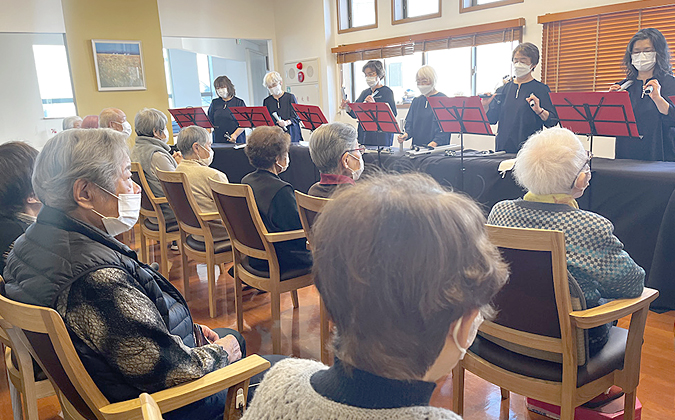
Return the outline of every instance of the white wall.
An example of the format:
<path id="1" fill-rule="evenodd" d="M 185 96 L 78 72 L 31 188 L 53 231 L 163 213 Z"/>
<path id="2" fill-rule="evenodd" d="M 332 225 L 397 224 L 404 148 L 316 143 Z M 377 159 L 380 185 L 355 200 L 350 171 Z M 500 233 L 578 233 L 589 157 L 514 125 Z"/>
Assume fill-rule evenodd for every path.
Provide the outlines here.
<path id="1" fill-rule="evenodd" d="M 61 0 L 0 0 L 0 32 L 59 33 L 65 33 L 65 26 L 63 17 Z"/>

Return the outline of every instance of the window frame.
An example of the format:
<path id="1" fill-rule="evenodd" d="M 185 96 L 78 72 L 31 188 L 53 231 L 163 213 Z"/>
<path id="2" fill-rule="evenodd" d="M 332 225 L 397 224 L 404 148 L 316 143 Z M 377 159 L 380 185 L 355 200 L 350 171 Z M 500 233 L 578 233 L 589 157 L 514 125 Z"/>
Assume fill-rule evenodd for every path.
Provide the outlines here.
<path id="1" fill-rule="evenodd" d="M 378 0 L 373 0 L 375 16 L 375 20 L 374 24 L 363 26 L 355 27 L 351 27 L 351 14 L 350 12 L 351 8 L 352 0 L 336 0 L 337 31 L 339 35 L 340 34 L 354 32 L 358 31 L 378 28 Z M 341 22 L 342 22 L 341 9 L 341 3 L 347 2 L 347 7 L 348 13 L 347 20 L 350 26 L 348 28 L 342 29 Z"/>
<path id="2" fill-rule="evenodd" d="M 413 0 L 391 0 L 391 9 L 392 25 L 402 24 L 430 19 L 438 18 L 442 17 L 442 0 L 438 0 L 438 12 L 414 17 L 407 17 L 407 5 L 409 1 L 415 1 Z M 396 10 L 397 4 L 401 4 L 403 11 L 403 18 L 399 19 L 396 19 Z"/>
<path id="3" fill-rule="evenodd" d="M 523 3 L 525 0 L 501 0 L 497 1 L 487 4 L 480 5 L 476 4 L 476 0 L 459 0 L 459 13 L 464 13 L 481 10 L 510 5 L 514 4 Z M 469 5 L 466 4 L 469 3 Z"/>

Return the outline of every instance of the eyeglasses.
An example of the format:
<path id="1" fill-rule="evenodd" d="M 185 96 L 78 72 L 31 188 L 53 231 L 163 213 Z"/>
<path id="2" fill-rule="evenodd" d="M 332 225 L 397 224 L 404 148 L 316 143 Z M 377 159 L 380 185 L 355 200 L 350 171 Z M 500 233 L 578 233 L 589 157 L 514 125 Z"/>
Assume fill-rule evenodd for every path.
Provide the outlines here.
<path id="1" fill-rule="evenodd" d="M 353 152 L 358 151 L 362 154 L 365 152 L 366 148 L 365 146 L 361 145 L 360 144 L 357 148 L 348 150 L 347 149 L 346 153 L 350 153 Z"/>
<path id="2" fill-rule="evenodd" d="M 571 186 L 570 189 L 574 189 L 576 182 L 577 179 L 587 166 L 588 166 L 590 171 L 590 164 L 593 157 L 593 155 L 591 151 L 586 151 L 587 157 L 587 159 L 583 166 L 582 166 L 576 174 L 574 178 Z"/>

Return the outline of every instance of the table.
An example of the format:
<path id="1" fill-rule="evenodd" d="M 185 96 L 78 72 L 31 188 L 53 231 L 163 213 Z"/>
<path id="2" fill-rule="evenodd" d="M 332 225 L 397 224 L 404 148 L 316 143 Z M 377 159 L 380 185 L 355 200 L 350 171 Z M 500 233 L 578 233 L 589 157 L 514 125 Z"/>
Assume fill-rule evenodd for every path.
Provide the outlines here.
<path id="1" fill-rule="evenodd" d="M 578 201 L 581 208 L 599 213 L 613 222 L 616 236 L 623 242 L 628 253 L 647 273 L 646 285 L 659 290 L 661 295 L 652 305 L 653 311 L 675 310 L 675 162 L 652 162 L 593 158 L 591 186 Z M 366 153 L 364 177 L 375 174 L 382 170 L 398 172 L 426 172 L 444 186 L 463 191 L 481 204 L 487 214 L 493 205 L 501 200 L 518 198 L 524 193 L 516 184 L 510 172 L 503 179 L 497 170 L 501 161 L 515 157 L 512 155 L 483 156 L 477 157 L 465 156 L 464 186 L 461 185 L 461 167 L 459 158 L 439 155 L 409 158 L 398 152 L 392 154 L 382 154 L 379 160 L 377 154 Z M 292 145 L 290 151 L 291 163 L 288 170 L 280 176 L 301 192 L 306 192 L 313 183 L 319 181 L 319 174 L 312 162 L 307 147 Z M 214 145 L 214 167 L 226 173 L 231 182 L 239 182 L 244 175 L 253 170 L 245 156 L 243 150 L 232 150 L 231 145 Z"/>

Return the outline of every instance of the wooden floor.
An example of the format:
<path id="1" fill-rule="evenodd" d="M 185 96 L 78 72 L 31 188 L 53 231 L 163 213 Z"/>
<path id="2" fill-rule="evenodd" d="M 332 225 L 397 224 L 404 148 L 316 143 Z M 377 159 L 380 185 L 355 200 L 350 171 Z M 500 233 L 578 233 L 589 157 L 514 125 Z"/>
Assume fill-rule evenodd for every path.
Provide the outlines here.
<path id="1" fill-rule="evenodd" d="M 641 380 L 637 395 L 643 405 L 642 420 L 675 419 L 675 353 L 673 335 L 674 311 L 664 314 L 649 313 L 643 350 Z M 284 295 L 281 302 L 282 354 L 319 360 L 319 315 L 318 294 L 314 286 L 299 290 L 300 307 L 294 311 L 289 294 Z M 512 395 L 509 408 L 502 402 L 499 389 L 467 372 L 465 399 L 465 420 L 524 419 L 539 420 L 545 418 L 526 411 L 524 397 Z M 232 278 L 225 274 L 219 275 L 217 286 L 217 305 L 219 317 L 212 319 L 208 317 L 206 266 L 201 264 L 197 265 L 190 262 L 190 287 L 192 295 L 189 304 L 195 321 L 213 327 L 235 327 L 234 288 Z M 246 329 L 243 333 L 246 339 L 249 353 L 270 354 L 271 350 L 269 295 L 247 290 L 244 295 Z M 439 382 L 431 401 L 432 405 L 452 409 L 452 381 L 449 377 Z M 13 419 L 3 360 L 0 364 L 0 420 Z M 58 403 L 54 397 L 42 400 L 39 405 L 41 419 L 60 419 Z M 180 255 L 169 251 L 171 261 L 170 280 L 182 291 Z M 618 326 L 627 327 L 629 321 L 623 318 Z"/>

